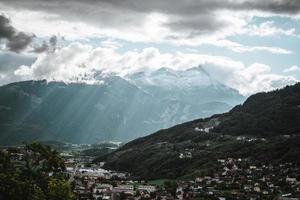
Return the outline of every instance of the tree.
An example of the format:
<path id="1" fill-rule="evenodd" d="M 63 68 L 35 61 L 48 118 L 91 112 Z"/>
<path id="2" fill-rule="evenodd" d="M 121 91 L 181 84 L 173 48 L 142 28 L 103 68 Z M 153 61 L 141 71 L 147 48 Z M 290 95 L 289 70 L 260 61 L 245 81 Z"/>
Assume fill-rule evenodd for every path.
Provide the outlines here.
<path id="1" fill-rule="evenodd" d="M 65 168 L 64 160 L 60 157 L 58 153 L 49 147 L 37 143 L 33 143 L 24 147 L 19 153 L 24 155 L 23 159 L 20 161 L 13 160 L 13 153 L 8 151 L 9 152 L 0 151 L 0 199 L 19 200 L 70 200 L 74 198 L 70 185 L 67 180 L 67 177 L 64 172 Z"/>
<path id="2" fill-rule="evenodd" d="M 58 179 L 53 178 L 49 181 L 48 188 L 48 199 L 51 200 L 70 200 L 74 199 L 74 195 L 71 191 L 71 189 L 70 185 L 66 181 Z"/>

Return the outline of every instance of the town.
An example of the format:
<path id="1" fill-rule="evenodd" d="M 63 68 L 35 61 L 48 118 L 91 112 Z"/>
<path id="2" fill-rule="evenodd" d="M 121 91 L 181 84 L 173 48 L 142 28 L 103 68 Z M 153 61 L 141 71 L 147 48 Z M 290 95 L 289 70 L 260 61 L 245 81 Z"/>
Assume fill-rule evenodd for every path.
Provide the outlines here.
<path id="1" fill-rule="evenodd" d="M 220 158 L 216 160 L 217 167 L 213 169 L 209 169 L 200 176 L 193 178 L 151 180 L 147 180 L 136 177 L 127 172 L 119 172 L 103 168 L 104 162 L 94 163 L 93 157 L 80 154 L 80 150 L 92 147 L 88 145 L 72 145 L 72 151 L 63 151 L 59 154 L 64 158 L 66 166 L 66 171 L 76 199 L 81 200 L 144 200 L 148 199 L 165 200 L 183 200 L 210 199 L 214 200 L 249 199 L 249 200 L 268 199 L 297 200 L 300 196 L 300 167 L 292 163 L 282 163 L 278 164 L 264 163 L 258 163 L 252 160 L 245 158 Z M 14 160 L 21 161 L 23 158 L 22 150 L 18 151 L 14 151 L 10 154 Z M 181 154 L 178 159 L 185 159 L 189 160 L 189 154 L 183 158 Z M 2 151 L 9 151 L 9 149 L 2 148 Z M 22 147 L 17 147 L 17 149 L 22 149 Z M 73 152 L 75 148 L 77 153 Z"/>
<path id="2" fill-rule="evenodd" d="M 78 199 L 157 199 L 161 200 L 182 199 L 217 199 L 221 200 L 232 199 L 247 199 L 251 200 L 260 199 L 286 199 L 294 200 L 300 198 L 300 168 L 290 163 L 285 163 L 278 165 L 264 165 L 252 163 L 251 160 L 239 158 L 239 159 L 228 158 L 224 159 L 218 159 L 219 167 L 216 171 L 211 171 L 211 175 L 204 175 L 191 180 L 164 180 L 164 183 L 159 183 L 163 181 L 149 181 L 138 179 L 138 180 L 131 178 L 130 174 L 126 173 L 121 173 L 105 170 L 100 167 L 102 165 L 92 165 L 86 168 L 84 164 L 79 167 L 68 168 L 69 172 L 74 174 L 74 191 Z"/>

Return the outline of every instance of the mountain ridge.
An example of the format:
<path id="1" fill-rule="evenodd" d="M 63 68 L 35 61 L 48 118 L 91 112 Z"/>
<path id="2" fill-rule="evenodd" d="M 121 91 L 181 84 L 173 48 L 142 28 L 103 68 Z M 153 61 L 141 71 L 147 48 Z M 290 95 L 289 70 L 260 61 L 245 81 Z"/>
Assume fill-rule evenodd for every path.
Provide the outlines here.
<path id="1" fill-rule="evenodd" d="M 228 112 L 223 114 L 217 114 L 207 118 L 199 119 L 174 126 L 170 128 L 161 130 L 145 137 L 139 138 L 128 143 L 119 149 L 112 153 L 95 159 L 95 162 L 106 161 L 105 167 L 111 169 L 127 171 L 138 177 L 149 179 L 162 178 L 174 178 L 200 175 L 204 171 L 216 167 L 218 159 L 235 158 L 246 158 L 252 159 L 259 163 L 277 163 L 281 161 L 294 162 L 299 164 L 300 142 L 300 82 L 292 86 L 288 86 L 282 89 L 269 92 L 260 93 L 250 96 L 242 105 L 238 105 Z M 186 154 L 190 156 L 186 158 L 181 158 Z"/>

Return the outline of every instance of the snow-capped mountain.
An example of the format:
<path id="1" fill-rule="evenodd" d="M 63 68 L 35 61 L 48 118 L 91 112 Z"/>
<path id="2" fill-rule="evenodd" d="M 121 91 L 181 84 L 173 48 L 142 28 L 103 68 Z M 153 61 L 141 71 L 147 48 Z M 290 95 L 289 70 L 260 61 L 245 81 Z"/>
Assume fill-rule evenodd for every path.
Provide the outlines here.
<path id="1" fill-rule="evenodd" d="M 126 76 L 128 80 L 149 93 L 159 98 L 177 100 L 193 104 L 205 103 L 214 102 L 220 102 L 225 103 L 231 106 L 235 105 L 243 101 L 244 97 L 238 93 L 239 92 L 222 84 L 212 78 L 209 73 L 204 70 L 201 66 L 197 66 L 183 71 L 179 70 L 177 71 L 172 69 L 166 68 L 160 68 L 160 69 L 150 73 L 141 72 Z"/>

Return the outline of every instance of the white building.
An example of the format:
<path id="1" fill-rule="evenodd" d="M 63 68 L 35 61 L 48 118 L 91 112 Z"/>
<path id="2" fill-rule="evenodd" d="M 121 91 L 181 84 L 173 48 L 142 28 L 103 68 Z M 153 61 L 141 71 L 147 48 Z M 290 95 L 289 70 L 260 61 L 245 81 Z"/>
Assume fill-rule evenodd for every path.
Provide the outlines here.
<path id="1" fill-rule="evenodd" d="M 113 192 L 115 192 L 119 193 L 123 192 L 127 194 L 132 194 L 133 196 L 134 192 L 134 186 L 132 185 L 120 185 L 118 186 L 113 188 Z"/>
<path id="2" fill-rule="evenodd" d="M 145 191 L 150 192 L 148 193 L 155 192 L 156 191 L 156 187 L 155 186 L 147 185 L 140 185 L 139 187 L 138 185 L 138 190 L 141 191 Z"/>

